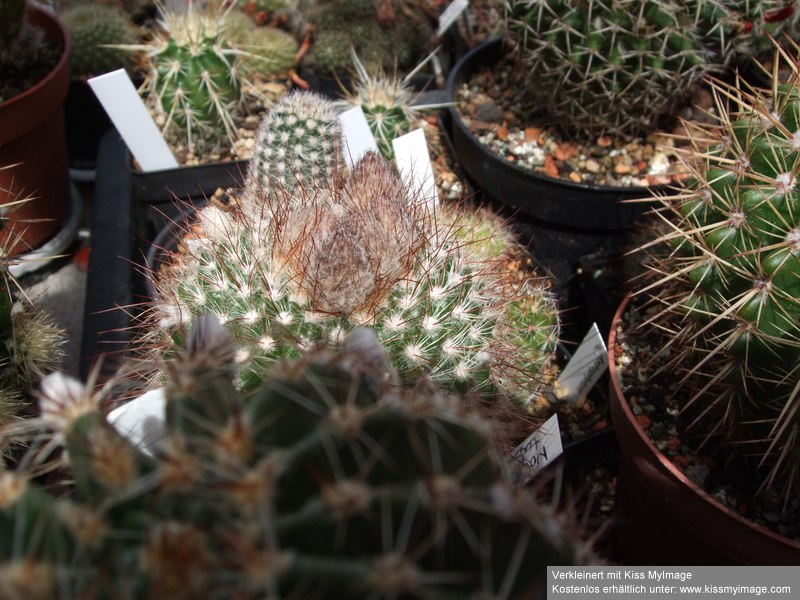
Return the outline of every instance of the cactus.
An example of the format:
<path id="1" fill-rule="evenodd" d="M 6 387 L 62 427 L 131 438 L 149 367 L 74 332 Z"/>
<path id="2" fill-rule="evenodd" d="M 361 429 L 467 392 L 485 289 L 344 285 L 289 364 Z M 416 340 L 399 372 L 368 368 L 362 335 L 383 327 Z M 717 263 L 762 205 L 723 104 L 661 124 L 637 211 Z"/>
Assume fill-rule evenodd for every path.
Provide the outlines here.
<path id="1" fill-rule="evenodd" d="M 670 367 L 683 373 L 682 384 L 703 422 L 708 422 L 712 433 L 732 442 L 749 442 L 742 447 L 759 456 L 763 488 L 783 489 L 794 498 L 800 478 L 800 441 L 796 413 L 800 400 L 800 207 L 796 190 L 797 167 L 800 162 L 800 89 L 797 84 L 800 63 L 792 58 L 789 81 L 775 80 L 771 92 L 753 91 L 717 84 L 714 91 L 720 106 L 730 101 L 736 111 L 732 117 L 724 117 L 718 129 L 692 128 L 696 150 L 683 161 L 693 176 L 686 192 L 662 199 L 669 219 L 669 232 L 660 239 L 664 253 L 657 253 L 654 268 L 659 280 L 644 289 L 662 308 L 654 319 L 663 330 L 674 333 L 675 362 Z"/>
<path id="2" fill-rule="evenodd" d="M 233 5 L 224 8 L 224 2 L 215 7 L 200 8 L 190 1 L 187 12 L 179 14 L 170 11 L 158 1 L 161 16 L 160 28 L 147 45 L 119 45 L 124 49 L 141 54 L 149 68 L 145 89 L 150 101 L 164 117 L 163 131 L 167 136 L 182 137 L 191 146 L 202 149 L 221 145 L 226 139 L 232 147 L 236 141 L 236 129 L 244 94 L 251 94 L 251 85 L 247 78 L 253 64 L 260 67 L 270 62 L 267 49 L 250 44 L 247 49 L 240 48 L 229 32 L 228 21 Z M 285 64 L 284 49 L 275 52 L 275 64 Z"/>
<path id="3" fill-rule="evenodd" d="M 209 311 L 219 316 L 241 344 L 243 366 L 239 382 L 246 389 L 256 385 L 263 366 L 316 345 L 337 347 L 345 333 L 359 325 L 371 325 L 388 349 L 394 368 L 406 384 L 423 375 L 450 389 L 474 387 L 490 396 L 526 404 L 546 379 L 557 336 L 558 320 L 553 300 L 542 281 L 502 267 L 513 263 L 504 252 L 511 249 L 496 240 L 511 237 L 502 224 L 454 207 L 431 212 L 419 198 L 408 199 L 406 189 L 390 165 L 378 155 L 370 152 L 354 167 L 349 177 L 336 173 L 322 181 L 293 174 L 299 184 L 288 190 L 283 184 L 256 184 L 241 198 L 242 207 L 224 210 L 214 206 L 201 211 L 187 238 L 186 251 L 178 253 L 157 280 L 158 295 L 146 331 L 155 339 Z M 263 163 L 256 154 L 250 169 Z M 496 239 L 478 239 L 478 231 Z M 250 185 L 258 180 L 251 169 Z"/>
<path id="4" fill-rule="evenodd" d="M 765 0 L 745 2 L 731 0 L 725 3 L 730 7 L 735 25 L 735 29 L 740 32 L 733 41 L 740 61 L 744 58 L 770 55 L 773 48 L 771 37 L 780 42 L 786 35 L 790 39 L 797 39 L 798 23 L 800 16 L 795 0 Z"/>
<path id="5" fill-rule="evenodd" d="M 134 44 L 138 39 L 138 35 L 126 13 L 120 8 L 101 5 L 80 5 L 65 11 L 60 15 L 70 34 L 72 42 L 70 58 L 70 66 L 72 77 L 77 78 L 102 74 L 120 68 L 125 68 L 129 63 L 129 57 L 117 48 L 108 47 L 109 44 Z"/>
<path id="6" fill-rule="evenodd" d="M 226 30 L 237 47 L 246 52 L 242 59 L 249 70 L 267 76 L 285 73 L 292 67 L 299 49 L 299 45 L 293 36 L 285 31 L 274 27 L 256 26 L 252 19 L 241 13 L 231 12 L 226 17 Z"/>
<path id="7" fill-rule="evenodd" d="M 393 140 L 411 131 L 416 112 L 443 107 L 443 104 L 413 105 L 415 94 L 410 83 L 413 77 L 433 58 L 434 54 L 430 55 L 402 79 L 398 75 L 388 76 L 380 68 L 373 75 L 369 72 L 357 55 L 353 51 L 353 62 L 355 73 L 351 89 L 346 90 L 345 97 L 338 104 L 344 108 L 361 107 L 383 157 L 391 161 L 394 157 Z"/>
<path id="8" fill-rule="evenodd" d="M 239 6 L 244 13 L 250 16 L 256 24 L 262 25 L 266 22 L 273 23 L 290 19 L 293 14 L 297 11 L 297 0 L 245 0 L 239 3 Z"/>
<path id="9" fill-rule="evenodd" d="M 382 68 L 388 70 L 395 68 L 405 69 L 413 67 L 424 55 L 426 49 L 434 36 L 433 28 L 428 15 L 422 10 L 401 5 L 397 0 L 336 0 L 328 2 L 308 3 L 307 12 L 308 18 L 316 26 L 313 57 L 322 70 L 328 72 L 344 71 L 350 67 L 352 48 L 369 69 Z M 387 15 L 386 7 L 392 8 Z"/>
<path id="10" fill-rule="evenodd" d="M 26 26 L 26 22 L 25 18 L 27 9 L 26 0 L 6 0 L 0 7 L 0 64 L 10 61 L 13 57 L 12 55 L 15 51 L 18 41 Z"/>
<path id="11" fill-rule="evenodd" d="M 382 349 L 370 330 L 357 330 L 345 341 L 340 356 L 318 353 L 278 365 L 267 382 L 243 398 L 229 380 L 237 347 L 214 319 L 199 319 L 185 346 L 167 366 L 166 434 L 149 458 L 138 452 L 104 420 L 98 396 L 60 374 L 48 377 L 42 389 L 41 422 L 63 441 L 74 488 L 66 497 L 41 489 L 22 472 L 0 472 L 0 587 L 10 598 L 298 598 L 341 599 L 374 597 L 501 598 L 544 597 L 546 564 L 587 564 L 593 556 L 557 516 L 537 505 L 534 495 L 511 486 L 494 442 L 492 425 L 458 399 L 425 385 L 402 391 L 387 389 L 380 379 L 386 367 Z"/>
<path id="12" fill-rule="evenodd" d="M 256 139 L 254 153 L 249 166 L 247 188 L 249 192 L 256 195 L 280 188 L 289 194 L 301 180 L 306 185 L 318 185 L 322 182 L 331 180 L 339 158 L 339 144 L 340 130 L 337 112 L 334 105 L 315 93 L 295 91 L 281 98 L 273 105 L 261 124 Z"/>
<path id="13" fill-rule="evenodd" d="M 735 36 L 727 25 L 731 14 L 721 0 L 700 0 L 689 2 L 650 0 L 591 0 L 584 2 L 561 0 L 509 0 L 507 11 L 507 29 L 518 50 L 522 62 L 529 71 L 527 91 L 565 133 L 596 135 L 609 133 L 622 136 L 645 135 L 657 127 L 661 120 L 672 116 L 693 87 L 705 74 L 722 68 L 730 58 L 730 38 Z"/>
<path id="14" fill-rule="evenodd" d="M 60 348 L 64 341 L 64 332 L 55 325 L 49 315 L 37 309 L 28 301 L 23 301 L 15 308 L 14 294 L 18 285 L 8 270 L 9 260 L 0 257 L 0 426 L 6 425 L 22 415 L 23 411 L 30 404 L 30 395 L 44 376 L 56 368 L 63 354 Z M 0 457 L 6 453 L 5 441 L 0 449 Z"/>
<path id="15" fill-rule="evenodd" d="M 25 0 L 4 0 L 0 5 L 0 103 L 21 93 L 47 75 L 59 61 L 62 49 L 49 42 L 41 28 L 34 26 L 28 17 L 30 8 Z"/>

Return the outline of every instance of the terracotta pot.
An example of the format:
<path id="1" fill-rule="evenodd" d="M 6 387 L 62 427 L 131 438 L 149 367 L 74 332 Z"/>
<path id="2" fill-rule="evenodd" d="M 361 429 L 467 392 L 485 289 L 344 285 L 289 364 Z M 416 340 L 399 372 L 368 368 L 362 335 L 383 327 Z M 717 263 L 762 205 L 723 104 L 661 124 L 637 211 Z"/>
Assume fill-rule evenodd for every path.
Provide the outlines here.
<path id="1" fill-rule="evenodd" d="M 623 393 L 619 379 L 616 375 L 616 333 L 629 300 L 629 295 L 621 303 L 613 320 L 608 341 L 610 377 L 610 407 L 613 426 L 620 448 L 620 459 L 617 489 L 617 505 L 620 519 L 618 537 L 620 557 L 623 564 L 691 565 L 800 565 L 800 543 L 781 536 L 755 524 L 718 502 L 689 479 L 662 454 L 638 424 Z"/>
<path id="2" fill-rule="evenodd" d="M 30 201 L 12 210 L 0 233 L 0 246 L 9 245 L 11 254 L 17 254 L 37 247 L 57 231 L 69 208 L 69 183 L 64 118 L 62 106 L 69 86 L 68 56 L 70 45 L 69 35 L 63 25 L 50 13 L 42 9 L 31 8 L 29 17 L 34 25 L 43 30 L 49 40 L 62 46 L 62 55 L 54 70 L 30 89 L 0 104 L 0 166 L 16 165 L 12 168 L 0 170 L 0 205 L 19 198 L 32 197 Z"/>

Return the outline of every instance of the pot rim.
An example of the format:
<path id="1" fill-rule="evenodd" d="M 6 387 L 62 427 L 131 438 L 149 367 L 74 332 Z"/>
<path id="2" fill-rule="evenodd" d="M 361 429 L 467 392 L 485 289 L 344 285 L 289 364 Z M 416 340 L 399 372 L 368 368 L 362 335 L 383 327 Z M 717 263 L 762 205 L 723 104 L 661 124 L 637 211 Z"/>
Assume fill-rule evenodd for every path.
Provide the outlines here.
<path id="1" fill-rule="evenodd" d="M 71 38 L 68 31 L 62 22 L 52 12 L 37 6 L 30 6 L 30 18 L 34 24 L 40 25 L 46 29 L 51 28 L 59 32 L 60 39 L 55 40 L 62 43 L 61 54 L 58 61 L 48 74 L 31 87 L 12 97 L 0 102 L 0 111 L 11 111 L 19 105 L 25 102 L 32 96 L 40 94 L 47 94 L 54 98 L 54 105 L 61 104 L 69 86 L 69 79 L 67 65 L 71 48 Z M 7 141 L 17 138 L 11 134 L 2 138 Z M 63 87 L 63 94 L 58 91 Z"/>
<path id="2" fill-rule="evenodd" d="M 661 473 L 686 488 L 697 500 L 708 507 L 718 511 L 750 530 L 755 534 L 769 538 L 778 543 L 800 551 L 800 541 L 783 536 L 752 521 L 718 501 L 691 480 L 658 449 L 653 441 L 641 428 L 635 418 L 620 383 L 616 368 L 617 344 L 617 327 L 621 324 L 623 315 L 627 309 L 634 292 L 628 292 L 619 305 L 612 320 L 608 341 L 608 355 L 611 393 L 609 399 L 610 403 L 617 403 L 624 418 L 624 424 L 637 438 L 639 442 L 644 444 L 649 452 L 659 463 Z M 616 423 L 613 428 L 618 432 L 619 428 Z"/>
<path id="3" fill-rule="evenodd" d="M 670 189 L 668 185 L 646 186 L 638 186 L 600 185 L 592 183 L 577 183 L 567 179 L 555 178 L 539 172 L 523 168 L 497 154 L 477 138 L 463 121 L 456 107 L 454 88 L 457 77 L 461 75 L 465 64 L 477 55 L 490 49 L 497 45 L 509 43 L 502 37 L 497 37 L 482 42 L 460 57 L 449 73 L 446 86 L 449 103 L 448 108 L 452 121 L 473 144 L 486 148 L 488 154 L 492 159 L 519 174 L 542 180 L 551 184 L 577 190 L 613 193 L 623 193 L 630 196 L 641 193 L 641 200 L 654 200 L 653 196 Z"/>

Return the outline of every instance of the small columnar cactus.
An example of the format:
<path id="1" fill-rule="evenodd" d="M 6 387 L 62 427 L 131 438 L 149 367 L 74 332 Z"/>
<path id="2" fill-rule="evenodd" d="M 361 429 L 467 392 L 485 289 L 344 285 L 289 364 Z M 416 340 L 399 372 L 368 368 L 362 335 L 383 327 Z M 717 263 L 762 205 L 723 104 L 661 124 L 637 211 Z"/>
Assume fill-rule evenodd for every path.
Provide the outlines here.
<path id="1" fill-rule="evenodd" d="M 517 47 L 522 62 L 529 71 L 527 91 L 565 132 L 595 135 L 610 133 L 626 136 L 646 134 L 657 127 L 660 119 L 671 117 L 693 87 L 706 74 L 723 66 L 730 57 L 729 38 L 734 37 L 727 26 L 729 12 L 721 0 L 676 1 L 648 0 L 590 0 L 583 2 L 564 0 L 508 0 L 508 33 Z"/>
<path id="2" fill-rule="evenodd" d="M 129 65 L 129 57 L 118 48 L 108 46 L 114 44 L 134 44 L 138 39 L 138 35 L 127 14 L 120 8 L 111 6 L 86 4 L 76 6 L 59 14 L 70 33 L 71 39 L 70 67 L 73 78 L 77 78 L 102 74 Z"/>
<path id="3" fill-rule="evenodd" d="M 759 455 L 764 485 L 785 488 L 788 495 L 796 495 L 800 481 L 800 427 L 796 415 L 800 400 L 800 198 L 797 191 L 800 162 L 800 89 L 797 85 L 798 62 L 793 59 L 788 82 L 776 81 L 770 93 L 751 92 L 719 85 L 714 91 L 721 106 L 729 98 L 736 112 L 716 129 L 698 129 L 693 133 L 697 150 L 685 158 L 685 164 L 693 176 L 686 192 L 663 200 L 670 222 L 665 255 L 658 255 L 654 270 L 660 279 L 646 290 L 663 308 L 654 319 L 676 338 L 667 346 L 676 350 L 675 368 L 683 373 L 683 386 L 691 392 L 692 404 L 716 433 L 734 442 L 749 442 L 739 448 Z"/>
<path id="4" fill-rule="evenodd" d="M 412 79 L 428 62 L 434 55 L 430 55 L 408 74 L 402 78 L 396 75 L 388 75 L 379 67 L 372 73 L 366 68 L 357 55 L 353 53 L 354 76 L 350 89 L 346 90 L 345 96 L 340 104 L 347 108 L 360 107 L 365 116 L 382 156 L 388 160 L 394 159 L 393 140 L 410 132 L 417 112 L 441 107 L 443 104 L 413 105 L 416 95 L 410 83 Z"/>
<path id="5" fill-rule="evenodd" d="M 237 24 L 228 25 L 233 5 L 202 8 L 190 2 L 186 13 L 174 13 L 159 3 L 161 16 L 160 27 L 148 44 L 119 46 L 142 54 L 150 69 L 145 88 L 149 98 L 164 117 L 163 132 L 182 137 L 193 147 L 217 146 L 226 140 L 233 146 L 237 136 L 236 129 L 243 97 L 251 88 L 248 76 L 252 68 L 261 68 L 269 63 L 272 67 L 286 63 L 286 48 L 266 48 L 257 46 L 251 37 L 241 41 L 247 48 L 240 47 L 233 34 L 250 35 Z M 296 48 L 295 40 L 290 40 L 291 50 Z"/>
<path id="6" fill-rule="evenodd" d="M 298 182 L 292 189 L 268 179 L 243 194 L 242 207 L 224 210 L 214 206 L 200 212 L 187 237 L 186 250 L 177 254 L 158 279 L 158 297 L 152 310 L 151 336 L 162 337 L 205 313 L 217 314 L 241 344 L 241 384 L 247 388 L 257 383 L 262 366 L 316 346 L 337 346 L 346 332 L 360 325 L 372 326 L 390 354 L 393 368 L 406 384 L 424 375 L 451 389 L 474 387 L 491 396 L 526 404 L 547 377 L 557 335 L 558 320 L 554 302 L 542 281 L 509 268 L 511 247 L 496 242 L 511 237 L 500 222 L 454 208 L 432 210 L 421 198 L 411 196 L 391 165 L 375 153 L 367 153 L 347 176 L 337 171 L 323 180 L 288 171 Z M 260 168 L 261 159 L 256 155 L 250 169 Z M 258 180 L 251 170 L 250 183 Z M 483 231 L 490 240 L 478 237 Z"/>
<path id="7" fill-rule="evenodd" d="M 390 598 L 544 598 L 546 564 L 589 564 L 592 555 L 557 516 L 537 505 L 534 494 L 510 485 L 503 459 L 496 450 L 492 425 L 459 399 L 423 385 L 413 390 L 386 390 L 380 378 L 385 369 L 383 351 L 369 330 L 354 331 L 337 357 L 322 353 L 278 365 L 269 380 L 244 398 L 230 382 L 237 346 L 214 320 L 201 318 L 173 362 L 166 365 L 166 435 L 145 457 L 107 423 L 96 394 L 59 374 L 49 377 L 42 387 L 41 424 L 64 443 L 66 467 L 75 483 L 71 493 L 49 493 L 21 472 L 0 472 L 0 591 L 4 598 L 129 598 L 310 598 L 329 599 Z"/>
<path id="8" fill-rule="evenodd" d="M 295 91 L 276 101 L 261 124 L 256 139 L 256 144 L 249 168 L 247 189 L 256 195 L 279 189 L 290 193 L 301 181 L 306 185 L 318 185 L 322 182 L 331 180 L 340 158 L 340 127 L 335 106 L 315 93 Z"/>

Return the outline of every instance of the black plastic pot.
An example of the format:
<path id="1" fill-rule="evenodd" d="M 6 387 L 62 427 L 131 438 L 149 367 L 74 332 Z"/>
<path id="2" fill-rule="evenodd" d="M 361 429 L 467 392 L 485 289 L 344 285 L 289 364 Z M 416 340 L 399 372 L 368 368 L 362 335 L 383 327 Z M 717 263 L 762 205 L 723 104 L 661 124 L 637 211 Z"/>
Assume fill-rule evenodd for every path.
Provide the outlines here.
<path id="1" fill-rule="evenodd" d="M 555 289 L 566 311 L 564 318 L 579 337 L 592 322 L 597 320 L 595 311 L 587 311 L 587 301 L 576 277 L 580 257 L 598 252 L 612 257 L 626 250 L 630 231 L 656 202 L 646 200 L 652 197 L 652 189 L 636 187 L 616 187 L 576 183 L 543 175 L 513 164 L 481 143 L 463 121 L 455 103 L 447 109 L 448 127 L 456 155 L 464 171 L 487 202 L 514 220 L 515 225 L 537 262 L 548 270 L 555 280 Z M 466 53 L 450 72 L 447 87 L 448 100 L 454 102 L 457 89 L 481 69 L 490 68 L 503 58 L 509 50 L 500 38 L 484 42 Z M 605 310 L 602 319 L 607 325 L 613 313 L 613 307 Z M 643 198 L 645 202 L 627 203 L 623 201 Z"/>
<path id="2" fill-rule="evenodd" d="M 248 165 L 247 161 L 231 161 L 148 172 L 135 171 L 128 155 L 128 166 L 134 202 L 142 206 L 148 226 L 147 237 L 151 239 L 171 222 L 183 220 L 187 212 L 204 203 L 220 188 L 239 187 L 243 185 Z"/>
<path id="3" fill-rule="evenodd" d="M 139 202 L 154 203 L 170 202 L 175 199 L 196 199 L 210 196 L 219 188 L 235 187 L 243 184 L 247 168 L 247 160 L 222 162 L 148 172 L 142 172 L 131 169 L 134 198 Z"/>
<path id="4" fill-rule="evenodd" d="M 556 226 L 586 230 L 616 232 L 630 229 L 638 216 L 646 210 L 646 203 L 626 204 L 620 201 L 651 197 L 651 189 L 638 187 L 603 186 L 576 183 L 543 175 L 520 167 L 504 159 L 482 144 L 461 119 L 456 105 L 449 107 L 451 117 L 454 146 L 465 171 L 485 192 L 503 204 L 527 216 Z M 448 96 L 453 102 L 456 89 L 482 68 L 491 67 L 505 55 L 506 48 L 502 39 L 497 38 L 481 44 L 463 56 L 450 73 L 447 85 Z"/>
<path id="5" fill-rule="evenodd" d="M 96 167 L 97 154 L 102 136 L 111 126 L 110 120 L 96 96 L 85 81 L 77 80 L 71 80 L 64 106 L 69 162 L 70 169 L 82 171 L 94 171 Z"/>
<path id="6" fill-rule="evenodd" d="M 91 213 L 91 235 L 81 342 L 81 375 L 84 379 L 97 361 L 102 361 L 101 379 L 112 376 L 128 354 L 134 333 L 132 325 L 140 310 L 144 295 L 141 264 L 148 241 L 143 231 L 145 227 L 143 205 L 134 202 L 130 171 L 127 167 L 128 151 L 115 129 L 111 127 L 102 138 L 97 158 L 97 174 Z"/>

